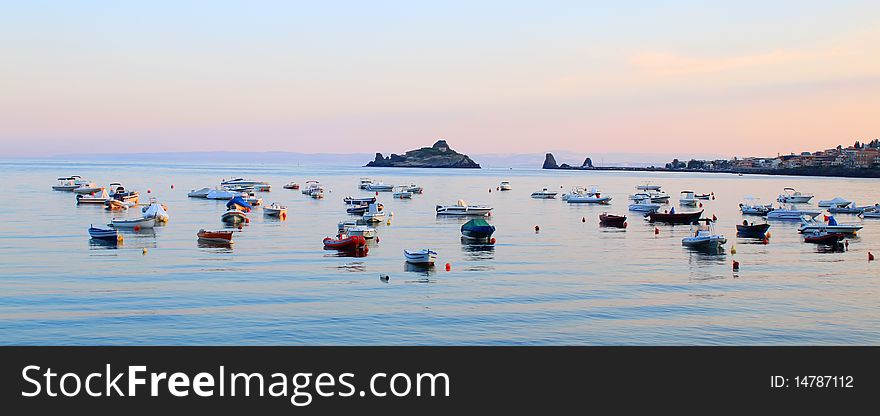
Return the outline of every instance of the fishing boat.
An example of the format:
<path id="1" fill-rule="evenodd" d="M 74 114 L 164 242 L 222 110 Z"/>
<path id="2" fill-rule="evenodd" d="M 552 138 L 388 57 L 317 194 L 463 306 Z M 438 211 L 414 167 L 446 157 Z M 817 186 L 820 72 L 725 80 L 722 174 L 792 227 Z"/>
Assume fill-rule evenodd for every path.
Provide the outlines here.
<path id="1" fill-rule="evenodd" d="M 694 191 L 684 190 L 686 191 L 681 191 L 680 196 L 680 205 L 685 206 L 696 206 L 698 202 Z"/>
<path id="2" fill-rule="evenodd" d="M 549 189 L 545 187 L 540 191 L 536 191 L 530 194 L 532 198 L 541 199 L 554 199 L 558 193 L 557 192 L 549 191 Z"/>
<path id="3" fill-rule="evenodd" d="M 485 241 L 489 240 L 496 229 L 483 219 L 472 219 L 462 225 L 460 229 L 462 236 L 468 239 L 475 240 Z"/>
<path id="4" fill-rule="evenodd" d="M 52 189 L 56 191 L 72 191 L 81 185 L 75 182 L 78 177 L 72 176 L 70 177 L 63 177 L 57 178 L 58 182 L 57 184 L 52 186 Z"/>
<path id="5" fill-rule="evenodd" d="M 131 229 L 149 229 L 155 227 L 155 219 L 142 217 L 140 218 L 113 218 L 111 221 L 112 226 L 118 229 L 120 228 Z"/>
<path id="6" fill-rule="evenodd" d="M 208 194 L 211 192 L 211 188 L 207 187 L 206 187 L 196 190 L 191 190 L 191 191 L 187 193 L 187 196 L 191 198 L 207 198 Z"/>
<path id="7" fill-rule="evenodd" d="M 776 208 L 766 214 L 767 219 L 782 220 L 801 220 L 804 215 L 813 218 L 821 214 L 821 212 L 816 210 L 806 210 L 796 209 L 790 205 L 788 208 Z"/>
<path id="8" fill-rule="evenodd" d="M 713 194 L 711 193 L 706 193 L 702 194 L 695 194 L 695 198 L 697 199 L 704 200 L 709 200 Z"/>
<path id="9" fill-rule="evenodd" d="M 791 204 L 796 203 L 809 203 L 814 196 L 811 194 L 805 194 L 795 190 L 794 188 L 786 187 L 784 189 L 784 193 L 779 195 L 777 199 L 778 202 Z"/>
<path id="10" fill-rule="evenodd" d="M 352 205 L 345 210 L 349 214 L 363 215 L 369 208 L 369 204 L 367 203 L 363 203 L 365 204 L 357 205 Z"/>
<path id="11" fill-rule="evenodd" d="M 117 183 L 111 183 L 109 187 L 111 191 L 110 190 L 109 198 L 125 202 L 131 202 L 136 204 L 139 199 L 139 193 L 136 191 L 127 191 L 121 184 Z"/>
<path id="12" fill-rule="evenodd" d="M 816 231 L 826 231 L 832 233 L 853 234 L 862 229 L 864 227 L 859 224 L 839 224 L 833 216 L 827 216 L 827 223 L 818 221 L 814 218 L 807 216 L 801 217 L 801 224 L 798 230 L 801 233 L 808 233 Z"/>
<path id="13" fill-rule="evenodd" d="M 108 194 L 104 188 L 100 188 L 100 193 L 95 193 L 87 195 L 81 194 L 77 194 L 75 197 L 77 204 L 94 204 L 103 205 L 109 198 Z"/>
<path id="14" fill-rule="evenodd" d="M 612 227 L 625 228 L 627 225 L 626 216 L 622 216 L 605 213 L 599 214 L 599 223 L 601 226 Z"/>
<path id="15" fill-rule="evenodd" d="M 368 184 L 365 189 L 369 191 L 380 192 L 390 192 L 394 190 L 394 185 L 388 184 L 381 182 L 377 182 Z"/>
<path id="16" fill-rule="evenodd" d="M 436 205 L 435 210 L 437 215 L 473 216 L 485 216 L 490 215 L 493 208 L 485 205 L 468 205 L 464 200 L 460 200 L 454 205 L 449 205 L 445 206 L 441 205 Z"/>
<path id="17" fill-rule="evenodd" d="M 398 186 L 397 188 L 396 186 L 392 195 L 394 198 L 405 199 L 410 199 L 413 197 L 413 193 L 409 191 L 407 186 Z"/>
<path id="18" fill-rule="evenodd" d="M 368 186 L 372 184 L 373 183 L 372 179 L 364 177 L 365 178 L 360 178 L 359 185 L 359 189 L 366 190 Z"/>
<path id="19" fill-rule="evenodd" d="M 300 189 L 300 185 L 298 183 L 294 182 L 290 182 L 282 186 L 285 189 L 290 189 L 295 190 Z"/>
<path id="20" fill-rule="evenodd" d="M 155 198 L 150 198 L 150 204 L 147 206 L 142 208 L 142 212 L 145 218 L 150 218 L 154 219 L 158 222 L 168 222 L 169 218 L 170 218 L 167 212 L 167 208 L 164 204 L 160 204 Z"/>
<path id="21" fill-rule="evenodd" d="M 753 215 L 766 216 L 769 212 L 774 210 L 772 204 L 760 204 L 758 198 L 750 197 L 747 196 L 744 203 L 739 204 L 740 209 L 743 215 Z"/>
<path id="22" fill-rule="evenodd" d="M 635 186 L 637 190 L 646 191 L 660 191 L 661 189 L 661 185 L 651 184 L 649 181 L 647 184 Z"/>
<path id="23" fill-rule="evenodd" d="M 91 225 L 88 231 L 91 239 L 93 239 L 111 242 L 117 242 L 122 240 L 121 236 L 116 228 L 106 229 L 98 228 Z"/>
<path id="24" fill-rule="evenodd" d="M 344 198 L 343 199 L 344 203 L 350 205 L 358 205 L 374 203 L 378 200 L 375 197 L 357 198 L 349 196 Z"/>
<path id="25" fill-rule="evenodd" d="M 747 238 L 752 238 L 761 239 L 765 238 L 767 232 L 771 225 L 767 223 L 758 223 L 760 224 L 749 223 L 744 220 L 742 224 L 736 224 L 737 234 L 738 237 Z"/>
<path id="26" fill-rule="evenodd" d="M 670 224 L 690 224 L 699 219 L 703 212 L 702 210 L 696 212 L 676 213 L 673 211 L 668 213 L 652 212 L 648 214 L 649 222 L 658 222 Z"/>
<path id="27" fill-rule="evenodd" d="M 415 194 L 422 194 L 423 192 L 423 188 L 414 184 L 410 184 L 407 188 L 407 190 Z"/>
<path id="28" fill-rule="evenodd" d="M 105 188 L 99 186 L 93 182 L 89 182 L 89 183 L 79 186 L 72 191 L 77 194 L 82 194 L 84 195 L 97 193 L 105 190 Z"/>
<path id="29" fill-rule="evenodd" d="M 384 208 L 381 204 L 373 203 L 368 205 L 368 209 L 363 215 L 363 220 L 370 222 L 382 222 L 385 218 L 385 213 Z"/>
<path id="30" fill-rule="evenodd" d="M 216 243 L 231 244 L 233 243 L 233 237 L 234 231 L 230 230 L 225 230 L 211 231 L 203 229 L 200 229 L 197 234 L 197 236 L 200 241 Z"/>
<path id="31" fill-rule="evenodd" d="M 221 221 L 227 224 L 234 224 L 250 222 L 245 212 L 233 208 L 228 210 L 221 215 Z"/>
<path id="32" fill-rule="evenodd" d="M 264 215 L 272 217 L 286 217 L 287 213 L 287 207 L 274 202 L 264 207 L 263 208 Z"/>
<path id="33" fill-rule="evenodd" d="M 362 236 L 352 235 L 348 236 L 344 234 L 340 234 L 335 238 L 327 237 L 323 239 L 324 249 L 344 250 L 363 251 L 367 250 L 366 243 L 366 239 Z"/>
<path id="34" fill-rule="evenodd" d="M 503 181 L 501 181 L 498 187 L 500 191 L 507 191 L 512 190 L 512 187 L 509 181 L 505 180 Z"/>
<path id="35" fill-rule="evenodd" d="M 205 198 L 215 200 L 229 200 L 235 197 L 240 195 L 240 192 L 220 188 L 218 189 L 212 189 L 206 194 Z"/>
<path id="36" fill-rule="evenodd" d="M 699 222 L 695 225 L 690 226 L 692 234 L 682 239 L 682 245 L 690 248 L 703 249 L 717 249 L 728 241 L 725 236 L 717 234 L 714 229 L 714 224 L 710 219 L 699 220 Z"/>
<path id="37" fill-rule="evenodd" d="M 374 239 L 377 233 L 375 228 L 368 226 L 366 221 L 360 220 L 346 220 L 338 223 L 338 233 L 353 236 L 361 236 L 367 239 Z"/>
<path id="38" fill-rule="evenodd" d="M 844 233 L 832 233 L 825 231 L 814 231 L 804 234 L 804 242 L 809 243 L 824 245 L 830 245 L 834 246 L 839 245 L 842 240 L 846 237 Z"/>
<path id="39" fill-rule="evenodd" d="M 418 251 L 403 250 L 405 259 L 407 263 L 419 265 L 430 265 L 434 264 L 438 253 L 430 249 L 416 250 Z"/>
<path id="40" fill-rule="evenodd" d="M 829 200 L 821 200 L 818 202 L 818 206 L 828 208 L 828 207 L 845 206 L 849 205 L 853 202 L 841 197 L 836 197 Z"/>
<path id="41" fill-rule="evenodd" d="M 578 191 L 568 195 L 565 202 L 572 203 L 579 203 L 602 204 L 608 205 L 613 197 L 607 196 L 602 196 L 597 186 L 593 185 L 587 190 L 583 192 Z"/>
<path id="42" fill-rule="evenodd" d="M 629 205 L 628 208 L 630 211 L 639 212 L 644 212 L 648 213 L 651 212 L 655 212 L 659 210 L 661 206 L 660 204 L 653 203 L 648 199 L 637 200 L 635 203 Z"/>
<path id="43" fill-rule="evenodd" d="M 865 211 L 866 207 L 857 207 L 854 202 L 846 205 L 833 205 L 828 208 L 829 213 L 836 214 L 859 214 Z"/>

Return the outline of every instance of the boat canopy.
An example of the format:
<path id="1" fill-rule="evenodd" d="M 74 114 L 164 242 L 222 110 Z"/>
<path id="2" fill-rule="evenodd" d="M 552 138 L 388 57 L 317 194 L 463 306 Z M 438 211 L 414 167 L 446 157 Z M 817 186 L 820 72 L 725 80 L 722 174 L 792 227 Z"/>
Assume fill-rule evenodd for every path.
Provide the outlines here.
<path id="1" fill-rule="evenodd" d="M 227 208 L 231 208 L 235 205 L 237 205 L 248 208 L 248 209 L 253 208 L 252 206 L 239 195 L 236 195 L 236 196 L 229 200 L 226 205 Z"/>
<path id="2" fill-rule="evenodd" d="M 481 227 L 492 227 L 488 222 L 483 219 L 472 219 L 466 223 L 462 226 L 463 229 L 467 229 Z"/>
<path id="3" fill-rule="evenodd" d="M 834 216 L 829 216 L 828 219 L 828 225 L 831 226 L 837 226 L 838 224 Z"/>

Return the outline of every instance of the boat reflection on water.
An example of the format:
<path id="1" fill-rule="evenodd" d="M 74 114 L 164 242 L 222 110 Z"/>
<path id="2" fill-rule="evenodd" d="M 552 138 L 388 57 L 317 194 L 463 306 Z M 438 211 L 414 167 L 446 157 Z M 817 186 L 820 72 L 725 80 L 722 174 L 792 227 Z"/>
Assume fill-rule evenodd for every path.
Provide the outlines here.
<path id="1" fill-rule="evenodd" d="M 228 253 L 232 252 L 234 244 L 230 242 L 208 241 L 210 240 L 197 239 L 197 247 L 201 249 L 210 249 L 211 252 L 215 252 Z"/>
<path id="2" fill-rule="evenodd" d="M 359 258 L 367 256 L 369 251 L 366 247 L 362 250 L 352 249 L 354 250 L 325 250 L 324 257 L 348 257 Z"/>
<path id="3" fill-rule="evenodd" d="M 91 238 L 89 241 L 89 250 L 113 250 L 117 249 L 122 248 L 124 242 L 115 240 L 108 240 Z"/>
<path id="4" fill-rule="evenodd" d="M 719 245 L 718 246 L 710 245 L 705 246 L 684 246 L 690 252 L 698 255 L 713 256 L 720 256 L 726 254 L 724 247 Z"/>
<path id="5" fill-rule="evenodd" d="M 472 261 L 481 261 L 494 259 L 495 245 L 487 242 L 475 242 L 462 236 L 461 243 L 462 241 L 461 247 L 462 251 L 465 255 L 465 260 Z"/>
<path id="6" fill-rule="evenodd" d="M 408 262 L 404 262 L 404 271 L 406 272 L 419 274 L 427 277 L 436 273 L 435 265 L 431 264 L 426 265 L 420 264 L 413 264 Z"/>

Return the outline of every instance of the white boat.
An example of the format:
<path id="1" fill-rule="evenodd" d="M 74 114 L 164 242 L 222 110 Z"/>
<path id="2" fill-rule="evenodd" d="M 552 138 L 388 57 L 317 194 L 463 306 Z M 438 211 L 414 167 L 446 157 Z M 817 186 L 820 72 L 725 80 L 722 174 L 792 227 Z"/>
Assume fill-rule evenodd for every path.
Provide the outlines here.
<path id="1" fill-rule="evenodd" d="M 849 204 L 841 205 L 833 205 L 827 208 L 828 212 L 834 214 L 860 214 L 867 209 L 873 207 L 857 207 L 854 202 Z"/>
<path id="2" fill-rule="evenodd" d="M 865 219 L 880 219 L 880 211 L 864 211 L 860 216 Z"/>
<path id="3" fill-rule="evenodd" d="M 777 208 L 767 213 L 767 219 L 786 220 L 800 220 L 804 215 L 813 218 L 821 214 L 821 212 L 816 210 L 804 210 L 796 209 L 791 206 L 787 208 Z"/>
<path id="4" fill-rule="evenodd" d="M 249 222 L 247 215 L 242 211 L 232 208 L 234 209 L 230 209 L 221 215 L 221 220 L 225 223 L 230 224 L 234 224 L 244 222 Z"/>
<path id="5" fill-rule="evenodd" d="M 410 199 L 413 197 L 413 193 L 408 190 L 406 186 L 397 186 L 399 187 L 395 187 L 395 189 L 393 193 L 393 197 L 395 198 L 406 199 Z"/>
<path id="6" fill-rule="evenodd" d="M 422 194 L 423 192 L 423 188 L 414 184 L 412 184 L 407 187 L 407 190 L 415 194 Z"/>
<path id="7" fill-rule="evenodd" d="M 640 185 L 636 186 L 637 191 L 638 190 L 645 191 L 657 191 L 661 190 L 661 186 L 660 185 L 652 184 L 650 182 L 643 185 Z"/>
<path id="8" fill-rule="evenodd" d="M 665 192 L 661 190 L 650 190 L 647 192 L 651 201 L 651 202 L 658 203 L 665 203 L 672 197 Z"/>
<path id="9" fill-rule="evenodd" d="M 405 259 L 407 263 L 421 265 L 433 265 L 437 257 L 437 252 L 430 249 L 423 249 L 417 251 L 403 250 Z"/>
<path id="10" fill-rule="evenodd" d="M 256 196 L 253 192 L 249 192 L 251 193 L 242 194 L 243 199 L 253 206 L 258 206 L 262 205 L 263 201 L 264 200 L 260 197 Z"/>
<path id="11" fill-rule="evenodd" d="M 294 182 L 288 182 L 287 184 L 283 185 L 283 188 L 286 189 L 299 189 L 300 187 L 300 185 L 298 183 Z"/>
<path id="12" fill-rule="evenodd" d="M 303 194 L 310 195 L 312 191 L 313 190 L 317 188 L 322 188 L 319 182 L 315 180 L 308 180 L 301 189 L 301 193 Z"/>
<path id="13" fill-rule="evenodd" d="M 80 186 L 80 185 L 76 183 L 76 177 L 62 177 L 57 179 L 58 183 L 51 188 L 56 191 L 72 191 Z"/>
<path id="14" fill-rule="evenodd" d="M 150 204 L 142 209 L 142 212 L 145 218 L 150 218 L 154 219 L 158 222 L 168 222 L 169 218 L 170 218 L 164 206 L 157 201 L 156 198 L 150 198 Z"/>
<path id="15" fill-rule="evenodd" d="M 691 235 L 682 239 L 682 245 L 687 247 L 705 249 L 716 249 L 727 242 L 727 240 L 723 235 L 715 234 L 714 226 L 710 221 L 706 221 L 706 224 L 700 224 L 695 226 L 691 225 Z"/>
<path id="16" fill-rule="evenodd" d="M 279 204 L 275 202 L 263 207 L 263 211 L 265 216 L 279 217 L 286 216 L 287 212 L 287 207 Z"/>
<path id="17" fill-rule="evenodd" d="M 768 214 L 769 212 L 774 210 L 772 204 L 760 204 L 758 198 L 751 197 L 747 196 L 744 203 L 740 203 L 739 206 L 742 214 L 747 215 L 757 215 L 764 216 Z"/>
<path id="18" fill-rule="evenodd" d="M 505 180 L 506 181 L 501 181 L 499 185 L 499 190 L 504 191 L 512 190 L 512 186 L 511 186 L 510 182 Z"/>
<path id="19" fill-rule="evenodd" d="M 100 193 L 95 193 L 87 195 L 79 194 L 75 196 L 77 204 L 104 204 L 109 198 L 108 194 L 104 188 L 100 188 Z"/>
<path id="20" fill-rule="evenodd" d="M 385 212 L 381 204 L 376 203 L 372 203 L 368 205 L 368 210 L 363 215 L 363 220 L 370 222 L 382 222 L 385 218 Z"/>
<path id="21" fill-rule="evenodd" d="M 116 228 L 130 228 L 149 229 L 154 227 L 155 223 L 155 219 L 142 217 L 140 218 L 135 218 L 131 219 L 125 218 L 113 218 L 110 225 Z"/>
<path id="22" fill-rule="evenodd" d="M 828 222 L 817 221 L 812 217 L 806 216 L 801 218 L 801 225 L 798 229 L 800 233 L 825 232 L 834 233 L 853 234 L 862 229 L 864 227 L 859 224 L 839 224 L 833 216 L 827 216 Z"/>
<path id="23" fill-rule="evenodd" d="M 437 215 L 473 216 L 483 216 L 490 215 L 493 208 L 485 205 L 468 205 L 464 200 L 460 200 L 454 205 L 443 206 L 437 204 L 435 210 Z"/>
<path id="24" fill-rule="evenodd" d="M 210 193 L 212 189 L 208 187 L 205 187 L 198 190 L 191 190 L 187 195 L 188 197 L 195 198 L 207 198 L 208 194 Z"/>
<path id="25" fill-rule="evenodd" d="M 643 212 L 648 213 L 657 211 L 661 208 L 660 204 L 653 203 L 648 199 L 641 199 L 628 206 L 628 210 L 636 212 Z"/>
<path id="26" fill-rule="evenodd" d="M 359 189 L 367 189 L 367 187 L 373 183 L 372 179 L 368 178 L 364 177 L 366 178 L 360 178 L 359 187 Z"/>
<path id="27" fill-rule="evenodd" d="M 394 189 L 394 185 L 382 183 L 383 182 L 378 182 L 374 183 L 369 183 L 365 189 L 369 191 L 380 192 L 390 192 Z"/>
<path id="28" fill-rule="evenodd" d="M 545 187 L 540 191 L 536 191 L 531 194 L 532 199 L 533 198 L 540 199 L 554 199 L 558 193 L 556 192 L 549 191 L 549 189 Z"/>
<path id="29" fill-rule="evenodd" d="M 682 206 L 697 206 L 698 202 L 694 191 L 684 190 L 686 191 L 681 191 L 680 197 L 679 201 Z"/>
<path id="30" fill-rule="evenodd" d="M 82 194 L 84 195 L 89 194 L 93 194 L 101 191 L 105 189 L 104 187 L 101 187 L 91 181 L 90 183 L 82 185 L 78 187 L 73 190 L 76 194 Z"/>
<path id="31" fill-rule="evenodd" d="M 824 207 L 845 206 L 849 205 L 853 202 L 841 197 L 836 197 L 829 200 L 821 200 L 817 203 L 819 207 Z"/>
<path id="32" fill-rule="evenodd" d="M 229 200 L 241 193 L 224 189 L 212 189 L 206 194 L 205 198 L 215 200 Z"/>
<path id="33" fill-rule="evenodd" d="M 269 183 L 264 181 L 252 180 L 247 179 L 238 177 L 240 178 L 233 178 L 235 179 L 225 180 L 225 179 L 221 181 L 221 186 L 242 186 L 246 187 L 255 188 L 259 186 L 269 185 Z"/>
<path id="34" fill-rule="evenodd" d="M 612 198 L 609 196 L 603 196 L 597 186 L 593 185 L 586 191 L 577 190 L 568 195 L 565 201 L 569 203 L 579 203 L 602 204 L 609 204 Z"/>
<path id="35" fill-rule="evenodd" d="M 365 221 L 348 220 L 338 223 L 338 232 L 344 234 L 351 236 L 355 235 L 364 237 L 366 239 L 374 239 L 377 233 L 376 229 L 366 225 Z"/>
<path id="36" fill-rule="evenodd" d="M 323 187 L 319 186 L 310 189 L 308 193 L 310 197 L 314 198 L 315 199 L 322 199 L 324 196 L 324 191 Z"/>
<path id="37" fill-rule="evenodd" d="M 779 195 L 776 201 L 783 203 L 809 203 L 814 196 L 811 194 L 805 194 L 795 190 L 794 188 L 786 187 L 784 189 L 784 193 Z"/>

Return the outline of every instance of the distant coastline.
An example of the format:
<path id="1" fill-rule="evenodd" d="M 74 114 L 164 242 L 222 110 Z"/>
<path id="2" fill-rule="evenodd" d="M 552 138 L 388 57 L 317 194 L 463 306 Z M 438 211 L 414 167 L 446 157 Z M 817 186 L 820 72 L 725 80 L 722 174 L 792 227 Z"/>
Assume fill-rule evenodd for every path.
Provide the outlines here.
<path id="1" fill-rule="evenodd" d="M 740 169 L 718 170 L 692 169 L 670 169 L 663 167 L 625 167 L 604 166 L 600 167 L 590 167 L 586 168 L 576 167 L 570 167 L 544 168 L 548 169 L 590 171 L 618 171 L 641 172 L 671 172 L 694 173 L 709 173 L 750 174 L 789 176 L 836 177 L 869 178 L 880 178 L 880 169 L 824 168 L 805 168 L 783 169 Z"/>

